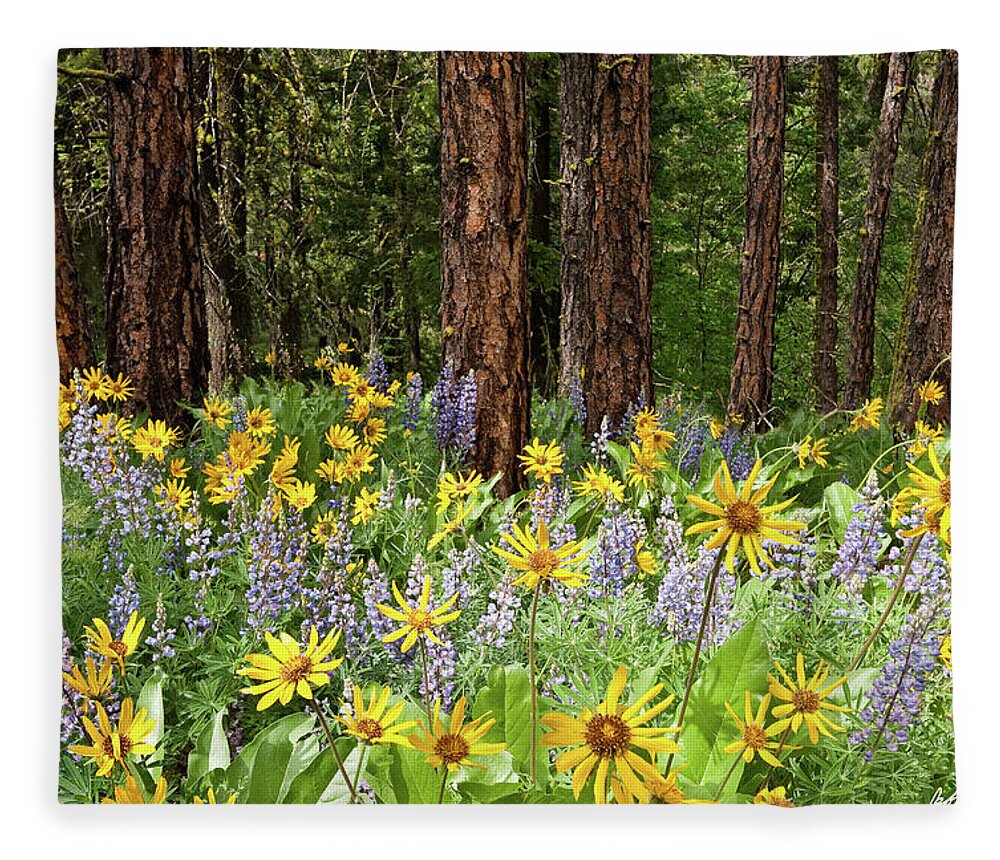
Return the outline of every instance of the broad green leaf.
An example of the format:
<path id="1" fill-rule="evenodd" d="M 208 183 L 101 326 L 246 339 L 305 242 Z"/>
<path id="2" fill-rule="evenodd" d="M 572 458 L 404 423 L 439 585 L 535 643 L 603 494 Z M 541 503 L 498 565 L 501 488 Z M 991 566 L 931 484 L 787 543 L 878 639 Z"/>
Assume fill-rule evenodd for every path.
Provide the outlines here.
<path id="1" fill-rule="evenodd" d="M 157 747 L 156 751 L 146 758 L 145 762 L 154 781 L 159 779 L 163 769 L 158 763 L 162 761 L 163 751 L 159 743 L 164 734 L 164 712 L 162 688 L 164 676 L 157 669 L 141 690 L 135 706 L 137 714 L 140 709 L 146 709 L 149 718 L 155 721 L 155 727 L 144 741 Z"/>
<path id="2" fill-rule="evenodd" d="M 260 746 L 254 758 L 246 803 L 274 804 L 278 802 L 288 763 L 292 755 L 293 745 L 287 737 L 278 737 L 267 738 Z"/>
<path id="3" fill-rule="evenodd" d="M 292 804 L 312 804 L 330 802 L 350 802 L 350 793 L 339 767 L 327 746 L 323 746 L 312 759 L 307 766 L 291 779 L 287 792 L 282 795 L 281 802 Z M 337 746 L 339 754 L 352 781 L 357 770 L 359 757 L 367 759 L 367 747 L 356 743 L 350 739 L 338 739 Z M 293 769 L 289 766 L 288 773 Z"/>
<path id="4" fill-rule="evenodd" d="M 733 763 L 734 754 L 724 752 L 724 748 L 737 739 L 738 730 L 725 709 L 725 701 L 742 717 L 745 689 L 756 695 L 765 693 L 768 685 L 766 674 L 770 666 L 768 652 L 755 619 L 736 632 L 713 656 L 703 670 L 692 688 L 689 704 L 680 738 L 681 756 L 687 767 L 681 772 L 685 782 L 700 789 L 716 789 Z M 741 760 L 731 775 L 721 799 L 725 800 L 736 792 L 744 768 Z"/>
<path id="5" fill-rule="evenodd" d="M 231 786 L 241 790 L 241 795 L 245 795 L 245 789 L 253 770 L 255 758 L 262 745 L 269 740 L 286 739 L 294 743 L 313 728 L 315 719 L 312 715 L 301 713 L 286 716 L 264 729 L 243 748 L 227 769 L 226 774 L 226 782 Z"/>
<path id="6" fill-rule="evenodd" d="M 826 487 L 824 491 L 824 502 L 830 515 L 831 527 L 839 543 L 843 542 L 847 526 L 852 516 L 852 507 L 858 500 L 858 493 L 851 487 L 840 482 L 836 482 Z"/>
<path id="7" fill-rule="evenodd" d="M 201 733 L 194 749 L 189 753 L 188 762 L 187 780 L 190 785 L 197 783 L 204 775 L 217 768 L 227 768 L 231 760 L 229 745 L 223 724 L 226 709 L 219 709 L 212 721 Z"/>

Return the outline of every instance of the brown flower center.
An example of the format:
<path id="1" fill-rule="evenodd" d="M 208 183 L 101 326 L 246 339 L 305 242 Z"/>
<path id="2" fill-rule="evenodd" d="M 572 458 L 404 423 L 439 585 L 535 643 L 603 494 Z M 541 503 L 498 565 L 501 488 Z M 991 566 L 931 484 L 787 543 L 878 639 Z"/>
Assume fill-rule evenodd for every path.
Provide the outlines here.
<path id="1" fill-rule="evenodd" d="M 950 504 L 950 476 L 941 481 L 939 491 L 940 498 L 945 502 Z"/>
<path id="2" fill-rule="evenodd" d="M 772 794 L 766 802 L 766 803 L 777 807 L 790 808 L 794 808 L 794 804 L 788 798 Z"/>
<path id="3" fill-rule="evenodd" d="M 752 749 L 757 750 L 765 748 L 768 742 L 767 736 L 763 729 L 753 724 L 747 724 L 743 734 L 743 739 L 746 746 Z"/>
<path id="4" fill-rule="evenodd" d="M 435 747 L 435 752 L 442 760 L 444 764 L 458 764 L 467 756 L 470 750 L 469 744 L 464 738 L 459 735 L 451 734 L 445 734 L 436 740 Z"/>
<path id="5" fill-rule="evenodd" d="M 126 655 L 128 649 L 126 644 L 121 640 L 114 640 L 109 643 L 110 650 L 120 657 L 122 657 Z"/>
<path id="6" fill-rule="evenodd" d="M 102 750 L 105 755 L 111 757 L 115 757 L 115 753 L 113 740 L 114 734 L 112 734 L 102 740 Z M 122 759 L 129 753 L 132 743 L 129 735 L 118 735 L 119 741 Z"/>
<path id="7" fill-rule="evenodd" d="M 546 577 L 551 575 L 553 571 L 557 569 L 559 565 L 559 558 L 553 550 L 549 549 L 537 549 L 528 557 L 528 566 L 531 571 L 541 577 Z"/>
<path id="8" fill-rule="evenodd" d="M 312 673 L 313 667 L 313 663 L 312 659 L 304 655 L 294 657 L 283 663 L 280 672 L 281 681 L 294 683 L 306 678 Z"/>
<path id="9" fill-rule="evenodd" d="M 733 532 L 741 535 L 758 533 L 762 522 L 762 516 L 756 505 L 740 500 L 736 500 L 727 506 L 725 515 L 727 523 Z"/>
<path id="10" fill-rule="evenodd" d="M 423 632 L 429 629 L 433 626 L 432 617 L 429 612 L 419 609 L 414 609 L 409 616 L 408 623 L 412 628 L 418 632 Z"/>
<path id="11" fill-rule="evenodd" d="M 584 733 L 585 742 L 599 757 L 606 758 L 622 755 L 629 749 L 632 733 L 630 727 L 617 715 L 599 715 L 593 717 L 587 722 Z"/>
<path id="12" fill-rule="evenodd" d="M 811 690 L 803 689 L 795 692 L 793 698 L 793 705 L 796 711 L 803 713 L 814 713 L 819 709 L 820 699 L 817 693 Z"/>
<path id="13" fill-rule="evenodd" d="M 368 740 L 374 740 L 383 736 L 383 728 L 377 720 L 366 718 L 358 721 L 357 726 L 357 732 Z"/>

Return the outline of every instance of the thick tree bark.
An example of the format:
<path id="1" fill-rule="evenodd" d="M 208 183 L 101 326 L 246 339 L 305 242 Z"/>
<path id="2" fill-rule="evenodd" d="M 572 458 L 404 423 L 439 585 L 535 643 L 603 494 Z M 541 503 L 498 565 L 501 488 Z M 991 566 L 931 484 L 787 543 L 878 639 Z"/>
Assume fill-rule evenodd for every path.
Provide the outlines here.
<path id="1" fill-rule="evenodd" d="M 747 189 L 744 238 L 741 265 L 739 302 L 735 340 L 735 355 L 731 375 L 728 407 L 731 414 L 741 415 L 750 429 L 761 431 L 768 428 L 773 382 L 775 304 L 780 270 L 780 234 L 782 210 L 785 117 L 786 111 L 786 62 L 784 57 L 760 56 L 754 58 L 752 67 L 747 166 Z"/>
<path id="2" fill-rule="evenodd" d="M 55 246 L 56 326 L 60 381 L 66 385 L 74 370 L 94 365 L 94 351 L 88 330 L 82 287 L 75 261 L 72 239 L 59 185 L 56 182 L 54 189 L 55 215 Z"/>
<path id="3" fill-rule="evenodd" d="M 875 310 L 880 266 L 893 181 L 894 168 L 904 116 L 912 68 L 913 53 L 894 53 L 890 57 L 879 126 L 873 146 L 871 173 L 861 237 L 857 275 L 849 322 L 851 341 L 844 401 L 845 408 L 854 408 L 869 395 L 874 371 Z"/>
<path id="4" fill-rule="evenodd" d="M 478 388 L 474 464 L 484 475 L 503 474 L 496 488 L 501 496 L 509 495 L 523 485 L 517 457 L 528 440 L 530 405 L 528 366 L 529 320 L 527 280 L 527 171 L 524 54 L 514 53 L 444 52 L 439 55 L 439 87 L 441 118 L 441 300 L 443 361 L 452 361 L 457 372 L 475 371 Z"/>
<path id="5" fill-rule="evenodd" d="M 907 282 L 902 323 L 898 336 L 889 399 L 889 410 L 892 422 L 908 430 L 913 428 L 920 402 L 916 394 L 916 386 L 932 378 L 943 386 L 945 394 L 939 405 L 929 405 L 927 413 L 931 421 L 950 424 L 952 312 L 952 280 L 958 97 L 958 57 L 955 51 L 943 51 L 935 79 L 913 253 Z"/>
<path id="6" fill-rule="evenodd" d="M 107 365 L 110 373 L 125 372 L 136 386 L 135 405 L 171 422 L 185 419 L 179 402 L 193 402 L 206 386 L 209 360 L 205 319 L 205 298 L 200 259 L 196 160 L 192 100 L 192 57 L 190 49 L 105 49 L 106 71 L 115 76 L 108 85 L 110 186 L 108 195 L 107 314 Z"/>
<path id="7" fill-rule="evenodd" d="M 561 382 L 565 387 L 583 368 L 588 435 L 597 432 L 605 415 L 616 428 L 633 405 L 652 402 L 651 268 L 650 223 L 650 137 L 651 59 L 648 55 L 601 55 L 568 55 L 564 64 L 570 78 L 561 85 L 561 96 L 568 99 L 562 113 L 571 123 L 562 127 L 568 154 L 563 156 L 563 316 L 560 341 L 567 346 L 562 358 Z M 581 121 L 571 115 L 583 110 L 590 114 Z"/>
<path id="8" fill-rule="evenodd" d="M 816 87 L 816 255 L 816 305 L 814 379 L 818 407 L 824 411 L 837 407 L 839 394 L 837 361 L 838 321 L 839 133 L 838 61 L 837 56 L 824 56 L 817 59 Z"/>

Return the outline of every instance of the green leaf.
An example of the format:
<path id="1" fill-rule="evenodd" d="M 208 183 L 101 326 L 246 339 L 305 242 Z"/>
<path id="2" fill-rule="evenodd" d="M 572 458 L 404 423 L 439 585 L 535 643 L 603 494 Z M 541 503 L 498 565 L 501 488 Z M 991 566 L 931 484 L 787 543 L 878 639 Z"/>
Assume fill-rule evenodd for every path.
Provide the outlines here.
<path id="1" fill-rule="evenodd" d="M 504 742 L 513 760 L 515 769 L 522 774 L 530 774 L 531 713 L 529 676 L 526 669 L 520 665 L 512 664 L 505 667 L 494 667 L 489 674 L 487 687 L 479 693 L 472 711 L 472 717 L 477 718 L 488 713 L 497 722 L 483 739 L 487 742 Z M 539 739 L 536 750 L 536 774 L 539 785 L 545 784 L 549 778 L 547 754 Z M 546 711 L 539 701 L 539 717 Z"/>
<path id="2" fill-rule="evenodd" d="M 151 733 L 143 741 L 152 744 L 158 748 L 146 758 L 145 763 L 154 781 L 159 779 L 163 768 L 156 763 L 162 762 L 163 750 L 159 743 L 164 734 L 164 712 L 162 688 L 164 677 L 157 669 L 143 687 L 136 702 L 136 714 L 141 709 L 145 708 L 149 718 L 155 721 L 155 726 Z"/>
<path id="3" fill-rule="evenodd" d="M 273 740 L 287 740 L 293 744 L 313 728 L 316 719 L 309 714 L 297 713 L 286 716 L 264 729 L 244 747 L 226 770 L 226 780 L 227 784 L 240 791 L 241 795 L 245 795 L 245 790 L 248 786 L 255 763 L 255 759 L 259 751 L 266 742 Z"/>
<path id="4" fill-rule="evenodd" d="M 831 526 L 839 544 L 843 542 L 847 526 L 852 516 L 852 507 L 858 500 L 858 493 L 851 487 L 840 482 L 836 482 L 826 487 L 824 491 L 824 501 L 830 516 Z"/>
<path id="5" fill-rule="evenodd" d="M 263 742 L 255 755 L 246 803 L 274 804 L 278 802 L 287 767 L 293 751 L 293 743 L 286 737 L 271 737 Z"/>
<path id="6" fill-rule="evenodd" d="M 733 763 L 734 754 L 724 752 L 724 748 L 736 739 L 738 730 L 725 709 L 725 702 L 729 702 L 738 714 L 742 713 L 745 689 L 754 694 L 765 692 L 768 684 L 766 674 L 769 667 L 769 655 L 756 619 L 736 632 L 713 656 L 703 670 L 692 688 L 687 712 L 679 741 L 686 766 L 682 773 L 684 781 L 697 788 L 699 797 L 706 788 L 716 789 Z M 735 794 L 742 774 L 743 766 L 742 760 L 735 768 L 720 799 L 725 799 Z"/>
<path id="7" fill-rule="evenodd" d="M 350 792 L 335 759 L 327 747 L 322 747 L 307 766 L 291 779 L 287 792 L 282 795 L 281 802 L 291 804 L 312 804 L 330 802 L 350 802 Z M 367 757 L 367 747 L 356 743 L 352 740 L 343 738 L 337 740 L 337 747 L 346 769 L 352 778 L 357 769 L 359 756 Z"/>
<path id="8" fill-rule="evenodd" d="M 196 784 L 204 775 L 217 768 L 225 769 L 229 766 L 231 759 L 228 740 L 223 727 L 223 719 L 225 715 L 225 709 L 219 709 L 211 722 L 201 733 L 193 750 L 189 753 L 188 762 L 187 780 L 190 786 Z"/>

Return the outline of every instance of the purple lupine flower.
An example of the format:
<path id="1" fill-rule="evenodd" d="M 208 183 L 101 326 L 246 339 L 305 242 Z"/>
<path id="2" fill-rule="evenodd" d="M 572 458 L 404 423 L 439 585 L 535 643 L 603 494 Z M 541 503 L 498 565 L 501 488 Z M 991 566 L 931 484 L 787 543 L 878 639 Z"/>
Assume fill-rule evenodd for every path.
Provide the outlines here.
<path id="1" fill-rule="evenodd" d="M 378 391 L 383 393 L 387 391 L 389 384 L 388 373 L 384 358 L 378 350 L 373 350 L 370 355 L 366 375 L 366 380 Z"/>
<path id="2" fill-rule="evenodd" d="M 702 456 L 711 437 L 708 418 L 700 409 L 685 413 L 679 420 L 676 433 L 678 440 L 677 447 L 678 467 L 681 472 L 688 476 L 698 475 L 700 469 Z"/>
<path id="3" fill-rule="evenodd" d="M 938 596 L 923 602 L 913 614 L 909 615 L 899 637 L 890 644 L 888 661 L 875 680 L 869 695 L 869 702 L 859 715 L 866 724 L 849 736 L 851 745 L 869 744 L 864 753 L 865 761 L 871 761 L 880 742 L 891 752 L 897 751 L 900 743 L 908 742 L 910 729 L 919 723 L 923 704 L 922 697 L 928 675 L 935 667 L 935 659 L 938 655 L 942 624 L 946 615 L 945 602 Z"/>
<path id="4" fill-rule="evenodd" d="M 291 507 L 285 516 L 273 519 L 273 487 L 261 502 L 255 522 L 254 532 L 250 538 L 250 557 L 247 564 L 248 586 L 246 595 L 248 607 L 247 628 L 257 631 L 266 630 L 272 632 L 280 615 L 294 608 L 300 598 L 310 535 L 300 512 Z"/>
<path id="5" fill-rule="evenodd" d="M 918 593 L 925 598 L 937 595 L 950 593 L 950 566 L 940 551 L 938 541 L 931 535 L 923 538 L 916 550 L 903 586 L 904 590 L 909 593 Z M 903 564 L 916 537 L 902 538 L 902 546 L 895 546 L 890 549 L 887 557 L 890 564 L 886 571 L 889 587 L 894 587 L 902 570 Z M 923 518 L 920 513 L 908 513 L 901 518 L 900 524 L 904 530 L 914 528 L 922 522 Z"/>
<path id="6" fill-rule="evenodd" d="M 589 594 L 592 598 L 621 597 L 624 591 L 625 581 L 638 571 L 636 560 L 636 547 L 645 537 L 645 525 L 635 510 L 625 509 L 614 512 L 602 519 L 598 531 L 596 546 L 588 557 L 591 579 Z"/>
<path id="7" fill-rule="evenodd" d="M 566 396 L 576 420 L 581 427 L 586 424 L 587 412 L 585 398 L 583 388 L 583 382 L 578 373 L 573 373 L 567 388 Z"/>
<path id="8" fill-rule="evenodd" d="M 607 465 L 608 461 L 608 444 L 613 434 L 613 429 L 606 414 L 602 418 L 599 430 L 595 433 L 593 438 L 590 443 L 590 449 L 593 460 L 602 464 Z"/>
<path id="9" fill-rule="evenodd" d="M 487 610 L 479 619 L 476 628 L 469 634 L 473 640 L 480 644 L 500 648 L 506 643 L 506 638 L 513 628 L 515 615 L 522 602 L 517 590 L 513 585 L 515 576 L 508 571 L 503 577 L 499 584 L 490 592 Z"/>
<path id="10" fill-rule="evenodd" d="M 843 584 L 845 593 L 842 598 L 846 605 L 843 609 L 835 611 L 837 615 L 854 614 L 858 611 L 861 593 L 868 580 L 877 570 L 878 560 L 886 534 L 884 523 L 885 504 L 880 493 L 877 477 L 873 470 L 861 489 L 858 502 L 852 508 L 853 515 L 846 528 L 844 540 L 838 550 L 837 557 L 831 568 L 831 575 Z"/>
<path id="11" fill-rule="evenodd" d="M 477 546 L 471 545 L 464 550 L 452 549 L 448 552 L 448 563 L 442 570 L 442 591 L 447 598 L 458 592 L 457 606 L 464 609 L 467 605 L 474 579 L 473 575 L 479 560 L 479 552 Z"/>
<path id="12" fill-rule="evenodd" d="M 140 598 L 134 576 L 134 569 L 130 564 L 123 574 L 120 581 L 115 587 L 109 603 L 108 622 L 109 628 L 115 636 L 120 638 L 123 634 L 129 618 L 139 608 Z"/>
<path id="13" fill-rule="evenodd" d="M 419 373 L 414 372 L 408 375 L 405 393 L 406 398 L 402 413 L 401 422 L 404 428 L 412 432 L 418 428 L 423 390 L 423 382 Z"/>
<path id="14" fill-rule="evenodd" d="M 654 525 L 654 538 L 663 549 L 663 558 L 668 561 L 679 554 L 686 553 L 683 539 L 684 529 L 676 510 L 676 506 L 671 496 L 667 496 L 660 503 L 660 514 L 657 518 Z"/>
<path id="15" fill-rule="evenodd" d="M 157 662 L 162 659 L 176 656 L 176 652 L 169 643 L 175 638 L 176 628 L 167 628 L 166 610 L 161 593 L 157 599 L 154 619 L 151 625 L 151 631 L 153 635 L 146 638 L 145 643 L 153 649 L 152 661 Z"/>
<path id="16" fill-rule="evenodd" d="M 706 585 L 718 553 L 723 550 L 709 551 L 702 544 L 695 559 L 691 560 L 686 554 L 677 554 L 666 562 L 666 569 L 658 590 L 657 600 L 648 618 L 650 624 L 663 628 L 665 633 L 679 642 L 695 642 L 704 606 Z M 719 573 L 707 630 L 708 642 L 721 645 L 740 625 L 733 611 L 733 598 L 736 586 L 735 576 L 723 566 Z"/>
<path id="17" fill-rule="evenodd" d="M 777 608 L 787 611 L 794 611 L 800 607 L 811 607 L 814 599 L 814 591 L 817 580 L 815 565 L 817 550 L 817 539 L 813 536 L 805 536 L 797 546 L 789 546 L 768 540 L 763 541 L 763 548 L 775 565 L 774 569 L 766 565 L 762 566 L 762 581 L 774 581 L 777 585 L 776 591 L 780 598 Z"/>
<path id="18" fill-rule="evenodd" d="M 474 371 L 470 369 L 464 377 L 456 377 L 453 363 L 448 360 L 432 392 L 431 407 L 434 423 L 436 444 L 440 450 L 452 450 L 460 456 L 468 455 L 473 451 L 475 440 L 475 420 L 477 396 L 477 385 Z"/>
<path id="19" fill-rule="evenodd" d="M 742 434 L 738 428 L 727 428 L 717 442 L 719 449 L 727 463 L 732 478 L 736 481 L 742 481 L 748 478 L 755 462 L 755 458 L 751 448 L 749 437 Z"/>

